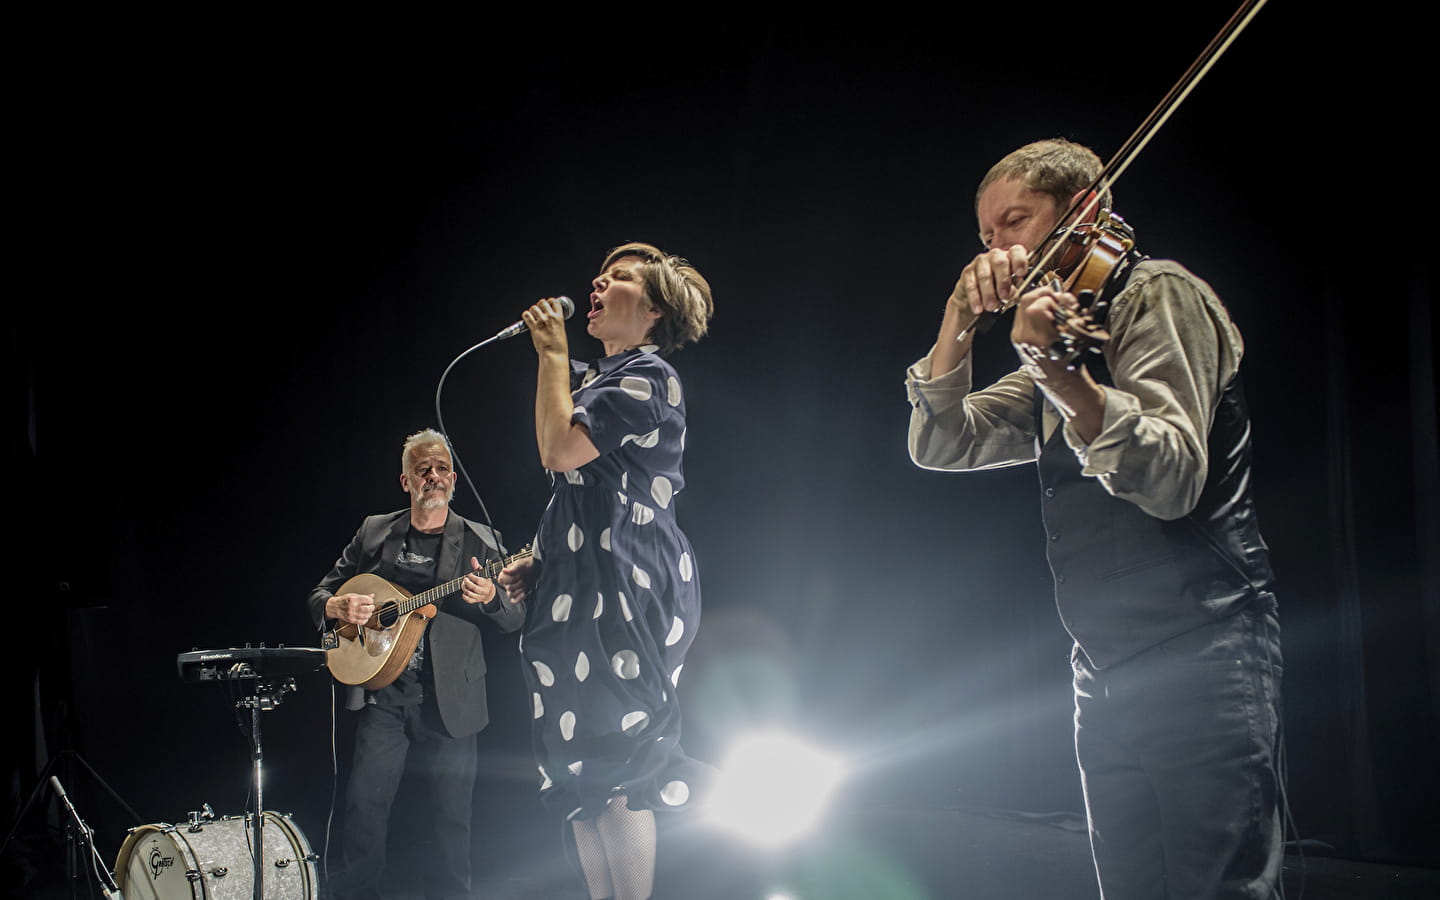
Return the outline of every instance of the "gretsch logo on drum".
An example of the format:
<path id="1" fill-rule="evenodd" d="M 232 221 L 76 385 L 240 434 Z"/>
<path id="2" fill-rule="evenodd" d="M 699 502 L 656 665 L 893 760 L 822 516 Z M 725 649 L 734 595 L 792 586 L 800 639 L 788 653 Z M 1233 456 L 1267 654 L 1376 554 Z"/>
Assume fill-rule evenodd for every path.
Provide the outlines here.
<path id="1" fill-rule="evenodd" d="M 155 846 L 151 848 L 149 856 L 149 866 L 152 873 L 152 880 L 158 880 L 158 878 L 163 871 L 173 866 L 174 860 L 174 856 L 164 856 L 159 846 Z"/>

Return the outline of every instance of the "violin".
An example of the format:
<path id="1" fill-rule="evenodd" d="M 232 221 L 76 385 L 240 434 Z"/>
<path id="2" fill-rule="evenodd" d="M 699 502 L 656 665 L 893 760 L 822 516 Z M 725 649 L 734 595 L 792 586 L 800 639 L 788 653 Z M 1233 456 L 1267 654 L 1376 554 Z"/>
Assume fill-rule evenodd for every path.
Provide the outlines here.
<path id="1" fill-rule="evenodd" d="M 1058 309 L 1054 320 L 1060 337 L 1044 352 L 1047 357 L 1073 370 L 1080 356 L 1087 352 L 1099 353 L 1111 336 L 1105 326 L 1110 300 L 1106 293 L 1110 287 L 1121 282 L 1133 264 L 1143 257 L 1135 248 L 1135 230 L 1119 216 L 1107 209 L 1100 209 L 1096 222 L 1077 225 L 1054 232 L 1041 247 L 1057 242 L 1041 259 L 1055 258 L 1056 262 L 1040 276 L 1040 284 L 1075 295 L 1080 304 L 1077 310 Z"/>

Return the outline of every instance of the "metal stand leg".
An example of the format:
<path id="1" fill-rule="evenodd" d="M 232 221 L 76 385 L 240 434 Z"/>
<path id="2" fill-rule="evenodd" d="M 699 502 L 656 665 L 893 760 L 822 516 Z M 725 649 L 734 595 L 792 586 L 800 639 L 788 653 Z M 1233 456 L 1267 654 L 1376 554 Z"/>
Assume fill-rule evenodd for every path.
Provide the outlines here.
<path id="1" fill-rule="evenodd" d="M 260 706 L 258 702 L 252 709 L 253 751 L 254 778 L 256 801 L 256 809 L 254 823 L 255 846 L 254 859 L 254 900 L 263 900 L 264 894 L 263 884 L 264 874 L 263 862 L 264 856 L 264 818 L 263 785 L 263 754 L 261 738 L 261 729 Z"/>
<path id="2" fill-rule="evenodd" d="M 8 830 L 4 839 L 0 844 L 0 852 L 7 848 L 24 817 L 28 814 L 43 790 L 58 768 L 66 761 L 78 762 L 94 781 L 103 788 L 125 811 L 131 817 L 131 821 L 141 821 L 140 816 L 130 806 L 96 771 L 78 752 L 71 750 L 61 750 L 51 756 L 38 776 L 37 781 L 28 798 Z"/>
<path id="3" fill-rule="evenodd" d="M 256 803 L 252 831 L 254 843 L 253 856 L 254 863 L 253 886 L 253 900 L 263 900 L 264 858 L 263 750 L 262 743 L 261 712 L 277 708 L 286 693 L 296 690 L 295 679 L 291 677 L 274 684 L 263 680 L 256 682 L 256 691 L 254 697 L 247 697 L 238 702 L 238 706 L 251 708 L 253 778 Z"/>

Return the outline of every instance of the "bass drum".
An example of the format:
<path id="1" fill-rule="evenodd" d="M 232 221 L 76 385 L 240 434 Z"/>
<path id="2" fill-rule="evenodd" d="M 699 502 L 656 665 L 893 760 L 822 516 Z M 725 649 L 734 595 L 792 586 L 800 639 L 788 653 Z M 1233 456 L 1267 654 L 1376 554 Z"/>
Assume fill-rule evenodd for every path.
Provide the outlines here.
<path id="1" fill-rule="evenodd" d="M 126 900 L 252 900 L 254 892 L 254 862 L 250 851 L 252 836 L 244 817 L 226 817 L 194 825 L 148 824 L 132 828 L 117 857 L 115 877 Z M 287 815 L 264 812 L 263 897 L 267 900 L 317 900 L 318 882 L 314 856 L 302 831 Z"/>

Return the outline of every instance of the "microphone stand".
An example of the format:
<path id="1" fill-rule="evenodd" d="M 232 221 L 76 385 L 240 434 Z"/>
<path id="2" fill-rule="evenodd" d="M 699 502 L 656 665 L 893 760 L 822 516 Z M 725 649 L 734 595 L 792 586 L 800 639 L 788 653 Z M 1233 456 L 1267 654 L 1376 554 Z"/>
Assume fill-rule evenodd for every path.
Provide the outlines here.
<path id="1" fill-rule="evenodd" d="M 92 868 L 98 873 L 102 882 L 100 889 L 105 898 L 123 900 L 123 896 L 111 873 L 102 860 L 94 843 L 93 832 L 80 816 L 58 778 L 52 775 L 49 780 L 71 820 L 67 825 L 67 872 L 72 882 L 78 879 L 78 856 L 82 848 L 88 847 L 92 860 Z"/>

